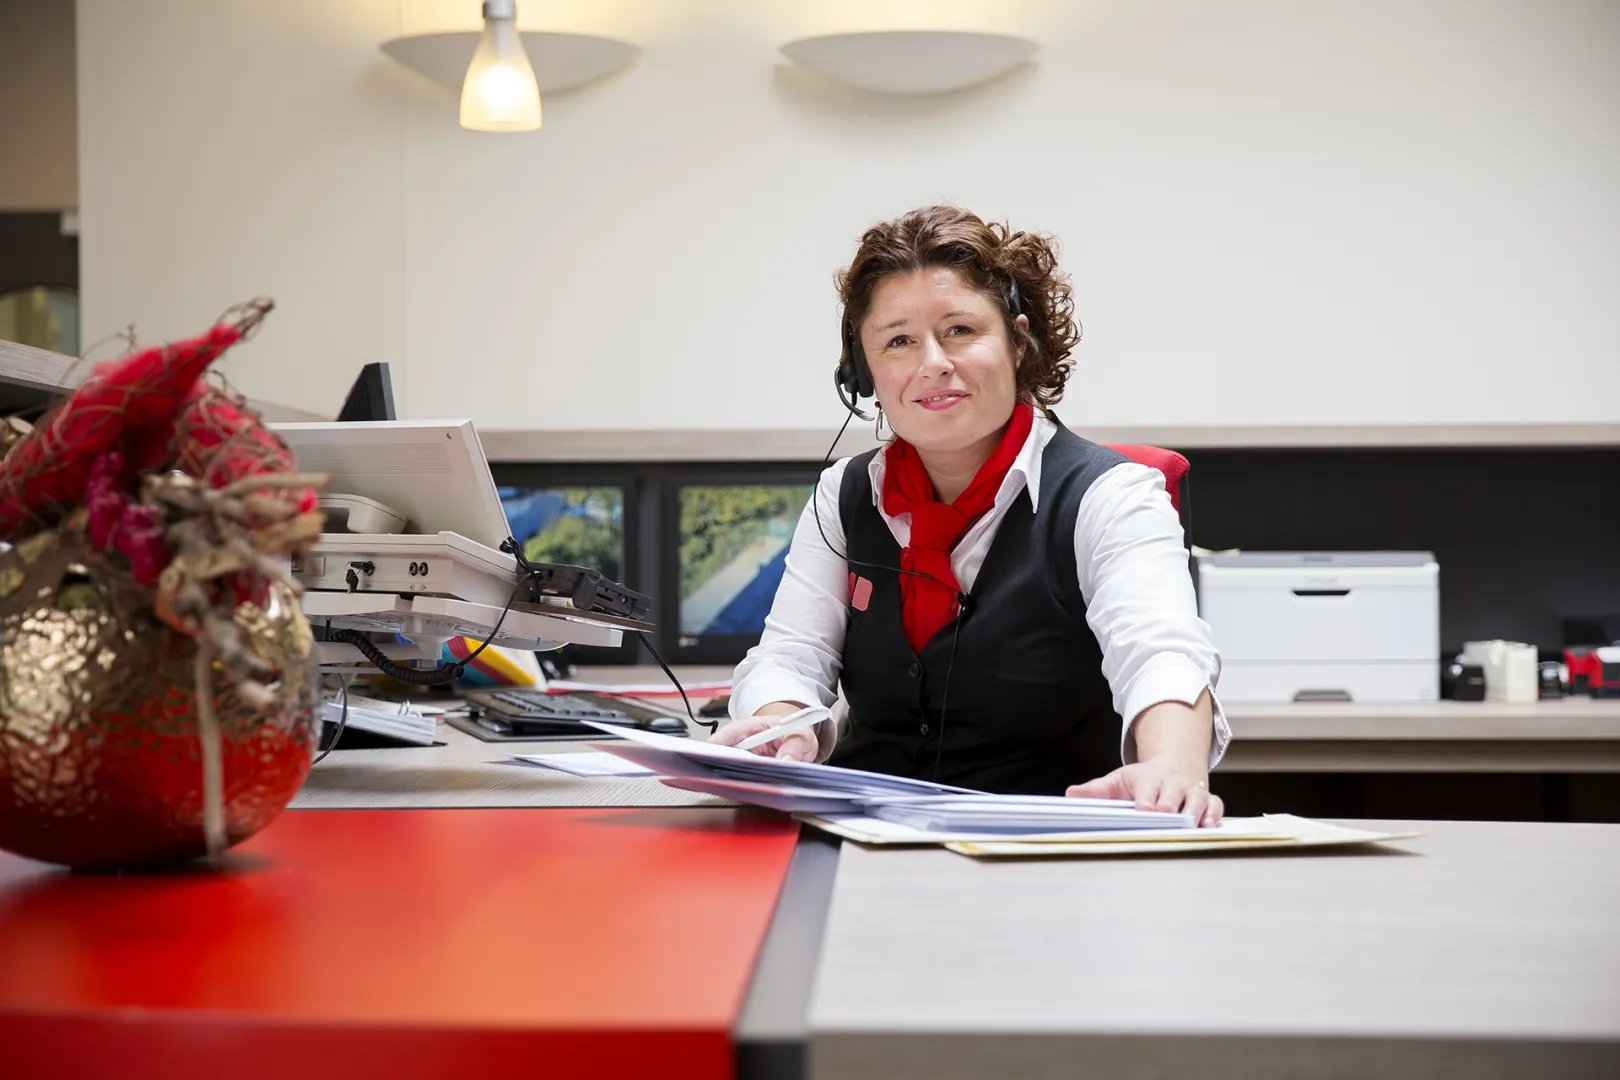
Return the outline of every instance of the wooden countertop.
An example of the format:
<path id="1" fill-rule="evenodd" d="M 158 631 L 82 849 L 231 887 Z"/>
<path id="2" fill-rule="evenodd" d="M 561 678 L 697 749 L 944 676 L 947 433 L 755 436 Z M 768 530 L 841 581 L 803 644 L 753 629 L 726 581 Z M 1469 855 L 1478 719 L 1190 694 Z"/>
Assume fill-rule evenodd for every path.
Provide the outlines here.
<path id="1" fill-rule="evenodd" d="M 1309 741 L 1332 740 L 1533 740 L 1620 740 L 1620 699 L 1569 698 L 1516 705 L 1493 702 L 1440 701 L 1413 705 L 1376 705 L 1340 703 L 1304 703 L 1284 705 L 1229 705 L 1225 710 L 1236 738 Z"/>
<path id="2" fill-rule="evenodd" d="M 1235 738 L 1219 770 L 1226 772 L 1455 772 L 1620 773 L 1620 700 L 1574 697 L 1520 705 L 1446 701 L 1407 706 L 1319 703 L 1272 706 L 1235 705 L 1226 709 Z"/>

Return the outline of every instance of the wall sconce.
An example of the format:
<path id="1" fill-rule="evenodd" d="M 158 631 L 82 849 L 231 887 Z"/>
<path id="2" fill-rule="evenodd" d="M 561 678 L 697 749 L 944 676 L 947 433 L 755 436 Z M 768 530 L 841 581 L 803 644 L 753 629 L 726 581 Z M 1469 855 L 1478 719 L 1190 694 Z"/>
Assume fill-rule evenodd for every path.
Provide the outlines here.
<path id="1" fill-rule="evenodd" d="M 905 95 L 939 94 L 965 89 L 1001 76 L 1029 60 L 1040 46 L 1033 40 L 1009 34 L 948 30 L 898 30 L 832 34 L 802 38 L 780 46 L 782 53 L 792 60 L 839 84 L 874 93 Z"/>
<path id="2" fill-rule="evenodd" d="M 484 0 L 484 31 L 441 32 L 403 36 L 382 43 L 381 50 L 400 64 L 448 88 L 461 90 L 460 125 L 473 130 L 509 132 L 537 130 L 541 125 L 541 96 L 580 87 L 629 65 L 640 54 L 638 46 L 616 39 L 597 35 L 516 29 L 516 0 Z"/>

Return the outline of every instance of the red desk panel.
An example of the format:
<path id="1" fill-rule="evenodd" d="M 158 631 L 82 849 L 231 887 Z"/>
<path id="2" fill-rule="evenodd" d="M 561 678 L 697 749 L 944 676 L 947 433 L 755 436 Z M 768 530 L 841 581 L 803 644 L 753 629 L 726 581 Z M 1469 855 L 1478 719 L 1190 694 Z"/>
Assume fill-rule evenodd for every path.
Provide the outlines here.
<path id="1" fill-rule="evenodd" d="M 541 1076 L 730 1076 L 730 1039 L 797 835 L 797 826 L 778 817 L 727 809 L 305 811 L 287 816 L 233 853 L 228 873 L 117 877 L 73 875 L 0 853 L 0 1054 L 7 1076 L 170 1076 L 216 1072 L 238 1078 L 390 1075 L 391 1079 L 515 1070 Z"/>

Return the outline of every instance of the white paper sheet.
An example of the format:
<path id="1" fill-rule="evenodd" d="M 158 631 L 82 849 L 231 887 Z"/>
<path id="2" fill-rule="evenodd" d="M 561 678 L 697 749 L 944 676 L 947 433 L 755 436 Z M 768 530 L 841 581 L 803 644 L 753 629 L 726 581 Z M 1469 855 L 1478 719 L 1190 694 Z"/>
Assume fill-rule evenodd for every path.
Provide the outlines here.
<path id="1" fill-rule="evenodd" d="M 327 701 L 322 704 L 319 715 L 324 723 L 334 725 L 341 723 L 347 728 L 383 736 L 415 745 L 428 746 L 434 742 L 436 734 L 436 722 L 433 718 L 414 713 L 401 713 L 395 708 L 378 711 L 357 706 L 351 698 L 346 714 L 339 702 Z"/>
<path id="2" fill-rule="evenodd" d="M 584 777 L 647 777 L 655 775 L 653 771 L 614 755 L 599 751 L 529 755 L 520 755 L 513 758 L 513 762 L 529 766 L 546 768 Z"/>
<path id="3" fill-rule="evenodd" d="M 1020 835 L 1015 840 L 1025 843 L 1064 841 L 1094 843 L 1146 843 L 1170 841 L 1194 841 L 1290 839 L 1289 831 L 1263 819 L 1233 819 L 1211 828 L 1158 829 L 1146 834 L 1139 831 L 1069 831 Z M 798 815 L 800 820 L 846 839 L 869 844 L 940 844 L 964 842 L 999 843 L 1011 840 L 1006 833 L 946 832 L 922 829 L 858 813 L 806 814 Z"/>
<path id="4" fill-rule="evenodd" d="M 666 777 L 662 780 L 667 786 L 721 797 L 786 813 L 835 814 L 849 814 L 858 803 L 857 798 L 784 785 L 763 784 L 707 778 Z"/>
<path id="5" fill-rule="evenodd" d="M 1212 835 L 1219 830 L 1198 830 L 1184 838 L 1152 833 L 1117 833 L 1102 837 L 1057 840 L 1028 837 L 973 841 L 954 841 L 946 844 L 948 850 L 977 858 L 1059 858 L 1202 855 L 1284 854 L 1302 849 L 1364 845 L 1421 837 L 1421 833 L 1379 833 L 1283 814 L 1254 819 L 1233 819 L 1222 824 L 1237 828 L 1250 823 L 1275 830 L 1274 834 L 1261 836 Z"/>
<path id="6" fill-rule="evenodd" d="M 1187 814 L 1138 810 L 1131 801 L 1071 798 L 1062 796 L 947 795 L 927 798 L 876 798 L 865 800 L 864 811 L 871 816 L 930 831 L 995 834 L 1005 838 L 1010 835 L 1062 831 L 1124 830 L 1157 832 L 1196 827 L 1198 823 Z"/>
<path id="7" fill-rule="evenodd" d="M 885 796 L 937 794 L 981 794 L 963 789 L 905 778 L 813 763 L 765 757 L 726 746 L 661 735 L 637 729 L 595 725 L 620 736 L 619 740 L 603 746 L 604 751 L 631 760 L 665 777 L 732 781 L 750 784 L 811 790 L 826 796 Z"/>

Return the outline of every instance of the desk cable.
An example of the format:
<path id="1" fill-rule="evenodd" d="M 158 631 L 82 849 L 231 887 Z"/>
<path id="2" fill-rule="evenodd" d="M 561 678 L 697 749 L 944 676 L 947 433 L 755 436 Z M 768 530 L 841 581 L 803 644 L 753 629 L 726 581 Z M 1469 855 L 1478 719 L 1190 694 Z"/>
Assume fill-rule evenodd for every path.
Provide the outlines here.
<path id="1" fill-rule="evenodd" d="M 668 664 L 661 657 L 644 631 L 636 630 L 634 633 L 678 691 L 685 707 L 688 717 L 694 725 L 706 728 L 711 735 L 717 731 L 721 721 L 699 719 L 694 712 L 683 686 Z"/>
<path id="2" fill-rule="evenodd" d="M 341 707 L 340 716 L 335 730 L 329 742 L 311 762 L 311 767 L 319 763 L 335 748 L 342 737 L 346 727 L 348 717 L 349 697 L 348 691 L 349 681 L 349 675 L 341 675 L 340 679 L 341 693 Z"/>
<path id="3" fill-rule="evenodd" d="M 349 629 L 331 630 L 328 621 L 327 640 L 351 645 L 384 674 L 410 685 L 421 686 L 438 686 L 459 681 L 466 669 L 494 640 L 520 595 L 536 573 L 521 556 L 521 547 L 512 536 L 501 543 L 502 551 L 519 557 L 519 577 L 489 636 L 464 659 L 426 669 L 410 667 L 393 661 L 373 642 L 362 633 Z M 698 719 L 684 688 L 670 667 L 659 654 L 644 630 L 633 630 L 635 634 L 679 692 L 689 719 L 697 726 L 706 728 L 712 735 L 718 728 L 720 722 Z M 355 568 L 350 567 L 350 592 L 356 590 Z M 344 682 L 344 721 L 347 713 L 347 680 Z"/>

